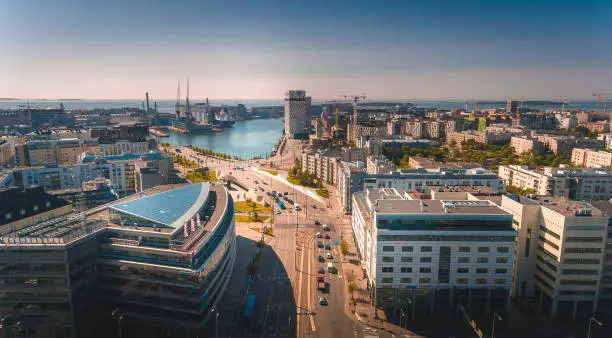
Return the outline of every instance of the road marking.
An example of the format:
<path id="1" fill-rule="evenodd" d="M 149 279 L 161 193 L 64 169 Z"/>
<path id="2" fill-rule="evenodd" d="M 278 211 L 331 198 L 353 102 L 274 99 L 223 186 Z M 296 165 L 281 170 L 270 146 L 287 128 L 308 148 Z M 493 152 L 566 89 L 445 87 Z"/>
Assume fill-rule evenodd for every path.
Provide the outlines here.
<path id="1" fill-rule="evenodd" d="M 298 314 L 300 311 L 302 290 L 302 286 L 303 272 L 302 272 L 304 260 L 304 247 L 302 243 L 302 250 L 300 250 L 301 259 L 300 264 L 300 268 L 299 266 L 300 271 L 297 272 L 299 273 L 298 280 L 298 295 L 297 299 L 298 299 L 296 311 Z M 296 321 L 297 333 L 298 337 L 299 336 L 300 330 L 300 317 L 298 317 Z"/>
<path id="2" fill-rule="evenodd" d="M 314 316 L 313 318 L 312 314 L 311 299 L 312 301 L 311 292 L 312 286 L 311 279 L 312 281 L 311 274 L 311 269 L 312 261 L 313 259 L 311 250 L 314 244 L 314 241 L 311 241 L 308 252 L 310 257 L 308 260 L 308 275 L 307 279 L 308 283 L 307 285 L 308 289 L 307 288 L 308 302 L 308 307 L 310 315 L 309 316 L 312 329 L 313 333 L 316 329 L 314 321 Z"/>

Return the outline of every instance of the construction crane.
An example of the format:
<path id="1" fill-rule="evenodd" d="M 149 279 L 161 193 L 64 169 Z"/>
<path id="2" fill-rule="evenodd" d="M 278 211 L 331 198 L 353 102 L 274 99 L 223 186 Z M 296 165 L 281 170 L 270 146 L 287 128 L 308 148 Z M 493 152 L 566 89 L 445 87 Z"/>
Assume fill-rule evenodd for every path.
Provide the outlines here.
<path id="1" fill-rule="evenodd" d="M 592 95 L 597 98 L 597 100 L 595 109 L 597 112 L 600 102 L 602 105 L 604 114 L 608 113 L 607 112 L 607 105 L 608 101 L 612 99 L 612 94 L 610 93 L 604 93 L 600 92 Z"/>
<path id="2" fill-rule="evenodd" d="M 344 101 L 347 102 L 352 102 L 353 104 L 353 109 L 354 107 L 353 114 L 352 123 L 356 123 L 357 121 L 358 102 L 363 101 L 366 99 L 366 95 L 343 95 Z"/>
<path id="3" fill-rule="evenodd" d="M 177 99 L 175 107 L 175 110 L 177 117 L 180 117 L 180 81 L 178 81 L 177 84 Z"/>

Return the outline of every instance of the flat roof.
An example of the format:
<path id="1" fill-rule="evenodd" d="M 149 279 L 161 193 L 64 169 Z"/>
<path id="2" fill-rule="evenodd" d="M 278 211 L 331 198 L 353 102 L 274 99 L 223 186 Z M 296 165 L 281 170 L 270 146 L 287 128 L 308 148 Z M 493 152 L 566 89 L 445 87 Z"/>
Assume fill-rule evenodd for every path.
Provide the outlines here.
<path id="1" fill-rule="evenodd" d="M 429 214 L 451 214 L 504 215 L 510 215 L 492 202 L 480 200 L 475 201 L 459 200 L 384 200 L 379 202 L 376 208 L 377 213 L 382 214 L 419 214 L 424 215 Z"/>
<path id="2" fill-rule="evenodd" d="M 209 190 L 209 183 L 197 183 L 157 194 L 118 204 L 108 207 L 112 210 L 152 221 L 176 229 L 182 227 L 184 223 L 192 217 L 204 204 L 208 198 Z"/>
<path id="3" fill-rule="evenodd" d="M 587 202 L 570 200 L 562 197 L 550 196 L 546 195 L 544 196 L 535 196 L 532 198 L 520 196 L 520 201 L 522 204 L 537 205 L 541 205 L 550 209 L 564 216 L 574 216 L 574 211 L 582 209 L 591 209 L 592 216 L 603 216 L 602 211 Z"/>

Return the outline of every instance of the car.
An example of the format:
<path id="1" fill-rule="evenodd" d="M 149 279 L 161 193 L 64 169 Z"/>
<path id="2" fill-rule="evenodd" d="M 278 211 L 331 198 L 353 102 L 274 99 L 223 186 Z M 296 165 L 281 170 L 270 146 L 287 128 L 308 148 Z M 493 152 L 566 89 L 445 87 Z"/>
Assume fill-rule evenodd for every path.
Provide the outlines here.
<path id="1" fill-rule="evenodd" d="M 318 255 L 318 261 L 320 262 L 324 262 L 325 260 L 323 256 L 322 255 Z"/>
<path id="2" fill-rule="evenodd" d="M 330 236 L 327 232 L 324 237 L 326 239 L 330 239 Z"/>
<path id="3" fill-rule="evenodd" d="M 281 211 L 280 210 L 276 210 L 276 214 L 279 215 L 281 214 Z"/>
<path id="4" fill-rule="evenodd" d="M 268 196 L 270 196 L 271 195 L 269 191 L 267 191 L 266 194 Z"/>
<path id="5" fill-rule="evenodd" d="M 327 253 L 326 256 L 327 259 L 333 259 L 333 257 L 331 253 Z"/>
<path id="6" fill-rule="evenodd" d="M 323 228 L 324 231 L 329 231 L 331 230 L 328 224 L 324 224 L 322 228 Z"/>
<path id="7" fill-rule="evenodd" d="M 317 241 L 317 247 L 322 248 L 323 248 L 324 245 L 323 242 L 319 241 Z"/>
<path id="8" fill-rule="evenodd" d="M 328 305 L 327 299 L 322 295 L 321 295 L 318 297 L 318 301 L 320 305 L 324 305 L 324 306 Z"/>
<path id="9" fill-rule="evenodd" d="M 284 192 L 284 195 L 287 196 L 288 194 L 288 192 Z"/>
<path id="10" fill-rule="evenodd" d="M 181 149 L 177 148 L 176 147 L 175 152 L 180 153 L 182 153 Z"/>
<path id="11" fill-rule="evenodd" d="M 315 220 L 314 223 L 316 225 L 320 225 L 320 222 L 317 220 Z"/>
<path id="12" fill-rule="evenodd" d="M 326 243 L 325 245 L 325 249 L 328 250 L 332 250 L 332 248 L 330 244 L 331 243 Z"/>
<path id="13" fill-rule="evenodd" d="M 321 274 L 325 274 L 326 271 L 324 271 L 326 270 L 322 267 L 318 269 L 318 273 Z"/>
<path id="14" fill-rule="evenodd" d="M 313 203 L 312 208 L 317 209 L 316 204 L 315 206 Z"/>
<path id="15" fill-rule="evenodd" d="M 316 238 L 322 238 L 322 234 L 319 232 L 316 233 Z"/>

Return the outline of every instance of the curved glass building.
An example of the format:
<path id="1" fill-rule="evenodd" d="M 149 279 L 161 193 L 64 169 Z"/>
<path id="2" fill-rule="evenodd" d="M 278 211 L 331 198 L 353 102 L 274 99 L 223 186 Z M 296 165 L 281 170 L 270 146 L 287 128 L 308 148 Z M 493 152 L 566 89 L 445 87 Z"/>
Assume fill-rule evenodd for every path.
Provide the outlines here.
<path id="1" fill-rule="evenodd" d="M 25 284 L 22 287 L 1 288 L 5 295 L 0 300 L 0 310 L 8 314 L 5 325 L 10 326 L 12 322 L 19 323 L 21 328 L 34 327 L 39 334 L 32 337 L 91 337 L 96 323 L 112 322 L 111 312 L 116 314 L 112 330 L 117 330 L 117 319 L 121 318 L 123 330 L 140 330 L 148 336 L 164 336 L 169 332 L 183 336 L 189 336 L 198 331 L 212 315 L 212 311 L 222 295 L 232 274 L 236 253 L 236 243 L 233 200 L 224 187 L 205 183 L 183 186 L 163 186 L 99 207 L 77 217 L 63 218 L 13 229 L 0 235 L 0 244 L 4 250 L 0 263 L 0 278 L 4 285 Z"/>

